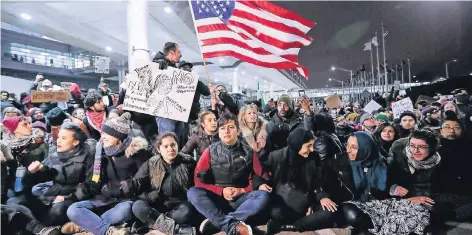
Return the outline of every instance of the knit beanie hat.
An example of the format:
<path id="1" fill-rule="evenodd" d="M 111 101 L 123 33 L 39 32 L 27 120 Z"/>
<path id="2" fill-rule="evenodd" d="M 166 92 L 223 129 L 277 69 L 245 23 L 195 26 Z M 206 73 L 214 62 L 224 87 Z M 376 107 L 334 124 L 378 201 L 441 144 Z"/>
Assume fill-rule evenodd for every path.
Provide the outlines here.
<path id="1" fill-rule="evenodd" d="M 401 120 L 404 116 L 408 116 L 412 117 L 415 121 L 416 124 L 417 122 L 417 118 L 415 114 L 411 111 L 405 111 L 400 115 L 399 119 Z"/>
<path id="2" fill-rule="evenodd" d="M 84 100 L 84 105 L 86 109 L 90 108 L 91 107 L 95 104 L 101 100 L 102 100 L 102 95 L 96 91 L 93 91 L 88 93 Z"/>
<path id="3" fill-rule="evenodd" d="M 375 118 L 377 120 L 382 120 L 386 122 L 389 122 L 390 121 L 388 116 L 387 115 L 383 113 L 379 113 Z"/>
<path id="4" fill-rule="evenodd" d="M 357 118 L 359 114 L 355 113 L 351 113 L 347 115 L 347 119 L 350 121 L 353 121 L 357 119 L 355 118 Z"/>
<path id="5" fill-rule="evenodd" d="M 34 107 L 30 109 L 29 111 L 31 118 L 36 112 L 40 111 L 42 112 L 42 110 L 40 108 Z"/>
<path id="6" fill-rule="evenodd" d="M 287 104 L 291 111 L 292 109 L 293 111 L 293 106 L 292 99 L 287 94 L 283 94 L 279 97 L 278 102 L 283 102 Z"/>
<path id="7" fill-rule="evenodd" d="M 441 112 L 438 110 L 440 109 L 438 109 L 434 106 L 430 106 L 422 110 L 422 115 L 423 117 L 427 117 L 435 113 Z"/>
<path id="8" fill-rule="evenodd" d="M 13 134 L 17 128 L 19 124 L 24 118 L 25 117 L 11 117 L 13 118 L 6 119 L 2 121 L 3 126 L 8 129 L 9 132 Z"/>
<path id="9" fill-rule="evenodd" d="M 373 115 L 367 112 L 366 112 L 362 114 L 361 113 L 359 120 L 359 124 L 362 125 L 363 125 L 363 123 L 366 119 L 374 117 L 373 116 Z"/>
<path id="10" fill-rule="evenodd" d="M 32 128 L 35 128 L 42 129 L 45 133 L 47 130 L 46 124 L 40 121 L 36 121 L 32 124 Z"/>
<path id="11" fill-rule="evenodd" d="M 64 121 L 64 120 L 68 118 L 67 114 L 60 108 L 58 107 L 56 107 L 52 109 L 46 114 L 46 117 L 48 121 L 51 126 L 61 126 Z"/>
<path id="12" fill-rule="evenodd" d="M 80 96 L 81 95 L 81 91 L 79 86 L 77 85 L 79 84 L 73 83 L 69 88 L 70 93 L 76 95 L 76 96 Z"/>
<path id="13" fill-rule="evenodd" d="M 130 122 L 131 114 L 127 112 L 118 117 L 112 118 L 107 120 L 102 126 L 102 131 L 107 134 L 121 140 L 123 140 L 127 138 L 129 134 L 130 130 Z"/>

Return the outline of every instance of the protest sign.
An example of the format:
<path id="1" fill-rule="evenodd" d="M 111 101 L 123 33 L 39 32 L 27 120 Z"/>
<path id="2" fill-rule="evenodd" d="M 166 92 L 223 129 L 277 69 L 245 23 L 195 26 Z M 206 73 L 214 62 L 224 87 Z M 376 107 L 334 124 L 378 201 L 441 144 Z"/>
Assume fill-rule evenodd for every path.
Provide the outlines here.
<path id="1" fill-rule="evenodd" d="M 394 116 L 394 118 L 399 118 L 402 113 L 406 111 L 413 111 L 413 104 L 410 98 L 408 97 L 409 98 L 405 98 L 392 104 L 392 109 Z"/>
<path id="2" fill-rule="evenodd" d="M 400 96 L 404 96 L 407 95 L 406 91 L 404 90 L 400 90 L 399 93 Z"/>
<path id="3" fill-rule="evenodd" d="M 61 87 L 65 90 L 69 90 L 73 83 L 69 82 L 61 82 Z"/>
<path id="4" fill-rule="evenodd" d="M 372 114 L 372 112 L 377 110 L 381 108 L 382 106 L 375 101 L 373 100 L 371 100 L 363 109 L 364 111 Z"/>
<path id="5" fill-rule="evenodd" d="M 64 91 L 52 92 L 54 91 L 32 91 L 31 94 L 31 102 L 33 103 L 37 103 L 56 102 L 68 102 L 69 100 L 69 93 Z"/>
<path id="6" fill-rule="evenodd" d="M 109 57 L 101 56 L 94 56 L 94 59 L 95 73 L 102 73 L 109 74 L 109 69 L 110 59 Z"/>
<path id="7" fill-rule="evenodd" d="M 400 90 L 400 84 L 401 84 L 399 80 L 395 80 L 397 81 L 394 81 L 394 90 Z"/>
<path id="8" fill-rule="evenodd" d="M 332 95 L 330 95 L 325 98 L 326 103 L 326 107 L 330 108 L 331 109 L 337 108 L 337 107 L 341 106 L 342 103 L 341 100 L 338 95 L 334 94 Z"/>
<path id="9" fill-rule="evenodd" d="M 192 104 L 194 95 L 199 77 L 197 73 L 193 72 L 189 72 L 171 67 L 165 70 L 160 70 L 158 64 L 141 60 L 137 60 L 134 64 L 138 67 L 132 71 L 127 77 L 126 82 L 127 91 L 124 99 L 123 108 L 125 110 L 133 111 L 166 118 L 179 121 L 187 122 Z"/>
<path id="10" fill-rule="evenodd" d="M 453 95 L 442 95 L 440 96 L 439 97 L 439 102 L 442 104 L 446 103 L 448 101 L 452 101 L 454 97 Z"/>

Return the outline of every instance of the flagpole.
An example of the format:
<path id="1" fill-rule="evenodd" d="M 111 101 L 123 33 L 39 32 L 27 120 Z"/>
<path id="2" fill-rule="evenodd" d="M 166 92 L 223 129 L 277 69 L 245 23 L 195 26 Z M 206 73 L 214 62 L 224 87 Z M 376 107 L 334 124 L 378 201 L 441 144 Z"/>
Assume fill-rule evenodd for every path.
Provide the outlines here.
<path id="1" fill-rule="evenodd" d="M 380 80 L 381 80 L 380 67 L 379 50 L 379 48 L 378 41 L 377 42 L 376 50 L 377 62 L 377 77 L 379 89 L 380 90 L 381 83 Z M 375 33 L 376 37 L 376 41 L 377 39 L 378 40 L 377 34 L 377 32 Z"/>
<path id="2" fill-rule="evenodd" d="M 202 42 L 199 37 L 199 35 L 196 24 L 195 23 L 195 16 L 193 12 L 193 7 L 191 1 L 192 0 L 188 0 L 189 5 L 195 30 L 198 42 L 198 43 L 200 50 L 203 62 L 207 77 L 209 85 L 211 85 L 211 81 L 208 70 L 206 63 L 206 59 L 204 58 L 203 53 L 201 46 L 201 42 Z"/>
<path id="3" fill-rule="evenodd" d="M 388 91 L 388 75 L 386 61 L 386 54 L 385 41 L 384 26 L 382 21 L 382 30 L 381 32 L 383 40 L 383 55 L 384 65 L 385 79 L 384 77 L 385 83 L 385 91 Z"/>
<path id="4" fill-rule="evenodd" d="M 409 80 L 410 92 L 411 90 L 411 62 L 409 54 L 408 57 L 408 72 Z"/>

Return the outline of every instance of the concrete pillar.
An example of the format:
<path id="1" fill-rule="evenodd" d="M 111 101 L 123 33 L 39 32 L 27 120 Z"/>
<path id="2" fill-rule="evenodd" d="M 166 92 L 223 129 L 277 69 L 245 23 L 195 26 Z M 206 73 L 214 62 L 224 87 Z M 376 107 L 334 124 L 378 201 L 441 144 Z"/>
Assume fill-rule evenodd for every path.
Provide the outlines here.
<path id="1" fill-rule="evenodd" d="M 238 93 L 239 91 L 239 87 L 238 74 L 236 70 L 234 72 L 233 70 L 232 83 L 232 92 L 234 93 Z"/>
<path id="2" fill-rule="evenodd" d="M 127 8 L 127 19 L 128 41 L 128 68 L 130 72 L 135 68 L 134 64 L 134 60 L 138 59 L 142 59 L 148 61 L 150 60 L 150 56 L 148 52 L 144 50 L 149 50 L 148 43 L 148 0 L 129 0 Z M 135 49 L 133 52 L 133 48 Z"/>

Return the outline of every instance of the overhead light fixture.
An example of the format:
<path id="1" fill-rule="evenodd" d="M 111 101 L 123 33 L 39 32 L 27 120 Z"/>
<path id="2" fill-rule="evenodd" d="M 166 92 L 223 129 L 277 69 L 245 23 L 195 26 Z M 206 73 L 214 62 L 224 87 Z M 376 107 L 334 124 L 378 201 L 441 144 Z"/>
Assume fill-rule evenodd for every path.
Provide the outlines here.
<path id="1" fill-rule="evenodd" d="M 112 51 L 112 48 L 109 46 L 108 45 L 105 49 L 107 50 L 105 51 Z"/>
<path id="2" fill-rule="evenodd" d="M 165 8 L 164 6 L 164 11 L 169 14 L 172 13 L 172 9 L 170 7 L 166 6 Z"/>
<path id="3" fill-rule="evenodd" d="M 335 65 L 334 67 L 333 65 L 331 68 L 332 71 L 335 71 L 336 69 Z"/>
<path id="4" fill-rule="evenodd" d="M 21 49 L 21 51 L 29 53 L 30 52 L 32 52 L 28 49 Z"/>
<path id="5" fill-rule="evenodd" d="M 468 75 L 472 76 L 472 72 Z"/>
<path id="6" fill-rule="evenodd" d="M 31 20 L 32 18 L 32 16 L 26 13 L 21 13 L 21 15 L 20 15 L 23 19 L 27 20 Z"/>
<path id="7" fill-rule="evenodd" d="M 43 52 L 40 53 L 40 54 L 45 56 L 50 54 Z"/>

